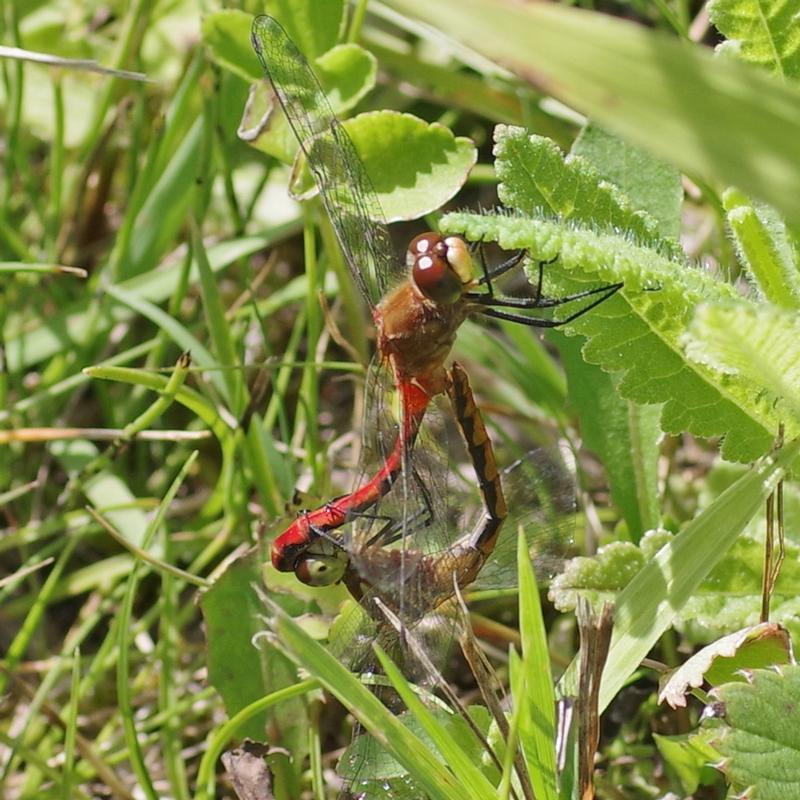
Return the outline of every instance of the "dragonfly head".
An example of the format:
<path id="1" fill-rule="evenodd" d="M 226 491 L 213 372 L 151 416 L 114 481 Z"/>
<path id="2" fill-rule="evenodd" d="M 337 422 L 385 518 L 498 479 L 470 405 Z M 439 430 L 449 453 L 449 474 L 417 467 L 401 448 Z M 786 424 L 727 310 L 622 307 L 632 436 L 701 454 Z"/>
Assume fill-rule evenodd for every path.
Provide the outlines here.
<path id="1" fill-rule="evenodd" d="M 457 302 L 472 282 L 474 277 L 473 261 L 465 242 L 457 236 L 444 237 L 431 231 L 415 237 L 409 245 L 406 255 L 406 264 L 411 270 L 412 281 L 424 296 L 437 303 L 450 304 Z"/>
<path id="2" fill-rule="evenodd" d="M 338 582 L 342 579 L 348 564 L 348 558 L 346 553 L 332 542 L 325 540 L 321 540 L 316 544 L 323 546 L 308 550 L 295 562 L 294 571 L 297 579 L 306 585 L 315 586 L 327 586 Z"/>

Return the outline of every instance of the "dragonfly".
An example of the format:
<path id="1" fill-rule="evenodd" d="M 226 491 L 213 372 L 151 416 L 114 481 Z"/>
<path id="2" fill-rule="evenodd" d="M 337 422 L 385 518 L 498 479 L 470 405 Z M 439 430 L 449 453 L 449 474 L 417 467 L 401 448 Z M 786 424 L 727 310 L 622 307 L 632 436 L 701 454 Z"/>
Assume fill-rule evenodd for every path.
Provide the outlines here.
<path id="1" fill-rule="evenodd" d="M 547 577 L 555 573 L 574 529 L 575 483 L 556 453 L 542 450 L 529 453 L 501 472 L 497 467 L 491 442 L 462 368 L 456 363 L 448 371 L 447 389 L 476 476 L 480 499 L 477 520 L 469 511 L 469 499 L 459 499 L 458 509 L 467 509 L 463 514 L 439 505 L 433 512 L 423 501 L 412 515 L 398 502 L 399 517 L 383 519 L 369 513 L 356 518 L 342 535 L 324 534 L 308 551 L 325 563 L 326 570 L 317 572 L 318 584 L 341 580 L 356 600 L 330 637 L 331 650 L 348 667 L 362 676 L 376 671 L 373 646 L 377 642 L 419 687 L 442 690 L 457 709 L 460 705 L 440 674 L 445 656 L 465 625 L 455 598 L 469 587 L 492 589 L 511 587 L 516 583 L 516 537 L 508 535 L 499 541 L 500 528 L 524 526 L 528 547 L 536 553 L 536 568 Z M 367 734 L 358 734 L 339 762 L 339 771 L 348 784 L 347 797 L 390 797 L 393 780 L 405 781 L 403 769 L 393 760 L 374 751 L 377 746 Z M 373 688 L 394 712 L 403 715 L 392 691 L 371 674 Z M 394 548 L 400 529 L 409 535 L 400 548 Z M 511 511 L 505 506 L 507 489 L 515 500 Z M 449 540 L 445 549 L 436 549 L 438 541 Z M 472 728 L 486 747 L 490 747 L 476 728 Z M 417 796 L 406 787 L 404 797 Z"/>
<path id="2" fill-rule="evenodd" d="M 386 384 L 393 387 L 399 399 L 400 418 L 392 437 L 381 444 L 382 455 L 378 468 L 350 493 L 334 499 L 315 510 L 302 512 L 273 542 L 271 556 L 275 569 L 294 572 L 298 579 L 310 584 L 334 573 L 332 562 L 323 559 L 329 534 L 373 507 L 390 491 L 401 474 L 406 487 L 415 472 L 414 459 L 422 423 L 434 397 L 447 393 L 449 379 L 446 363 L 461 324 L 474 315 L 510 321 L 537 328 L 552 328 L 567 324 L 605 301 L 621 288 L 622 283 L 608 284 L 554 299 L 542 294 L 544 261 L 539 262 L 538 284 L 532 297 L 504 297 L 495 293 L 493 281 L 518 265 L 525 253 L 516 253 L 490 270 L 481 260 L 481 275 L 465 240 L 432 232 L 417 235 L 409 244 L 404 259 L 397 259 L 377 194 L 350 137 L 330 107 L 321 84 L 304 56 L 277 20 L 265 14 L 254 19 L 251 36 L 253 47 L 302 151 L 353 278 L 370 308 L 377 335 L 377 353 L 371 370 L 387 374 Z M 587 304 L 560 320 L 528 315 L 533 310 L 548 309 L 585 299 Z M 486 536 L 489 548 L 494 537 Z"/>

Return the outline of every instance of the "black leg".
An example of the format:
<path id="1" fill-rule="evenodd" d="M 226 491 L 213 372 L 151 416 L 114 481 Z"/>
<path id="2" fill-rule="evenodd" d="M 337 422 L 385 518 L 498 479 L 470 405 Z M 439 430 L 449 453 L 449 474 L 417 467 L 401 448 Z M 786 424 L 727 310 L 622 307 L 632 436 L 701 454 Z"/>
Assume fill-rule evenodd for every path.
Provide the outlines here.
<path id="1" fill-rule="evenodd" d="M 526 251 L 520 250 L 500 264 L 490 270 L 486 270 L 485 261 L 481 253 L 482 267 L 484 273 L 483 277 L 478 280 L 478 284 L 486 284 L 490 295 L 492 292 L 491 280 L 504 274 L 519 264 L 524 256 Z"/>
<path id="2" fill-rule="evenodd" d="M 481 310 L 482 314 L 491 317 L 515 322 L 533 327 L 544 328 L 555 328 L 569 323 L 586 313 L 613 295 L 623 286 L 622 282 L 601 288 L 602 294 L 591 303 L 565 318 L 560 320 L 552 320 L 526 316 L 503 311 L 489 307 Z"/>
<path id="3" fill-rule="evenodd" d="M 568 303 L 610 290 L 615 285 L 618 289 L 622 284 L 605 285 L 558 298 L 542 298 L 539 294 L 532 298 L 495 298 L 483 293 L 467 293 L 465 296 L 469 301 L 484 305 L 514 308 L 547 308 L 554 307 Z"/>

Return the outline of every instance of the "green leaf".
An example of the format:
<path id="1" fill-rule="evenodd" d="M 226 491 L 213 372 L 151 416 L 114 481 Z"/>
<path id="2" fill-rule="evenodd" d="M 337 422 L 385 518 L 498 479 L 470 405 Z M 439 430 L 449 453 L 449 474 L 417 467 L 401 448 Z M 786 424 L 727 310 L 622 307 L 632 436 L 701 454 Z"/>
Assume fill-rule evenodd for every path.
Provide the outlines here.
<path id="1" fill-rule="evenodd" d="M 214 273 L 209 262 L 200 231 L 193 225 L 192 250 L 198 270 L 204 315 L 219 364 L 223 369 L 222 374 L 224 390 L 223 395 L 227 402 L 229 410 L 235 415 L 240 414 L 245 400 L 242 373 L 238 368 L 240 364 L 231 335 L 230 327 L 225 317 L 225 312 Z"/>
<path id="2" fill-rule="evenodd" d="M 740 262 L 748 271 L 766 300 L 784 308 L 797 310 L 800 305 L 800 277 L 794 251 L 784 224 L 775 211 L 763 205 L 757 206 L 736 189 L 728 189 L 723 196 L 723 203 L 726 213 L 726 220 L 733 236 Z"/>
<path id="3" fill-rule="evenodd" d="M 289 36 L 301 51 L 311 60 L 330 49 L 337 43 L 344 19 L 344 0 L 269 0 L 264 10 L 275 16 L 286 30 Z"/>
<path id="4" fill-rule="evenodd" d="M 448 35 L 506 66 L 631 143 L 636 144 L 710 185 L 738 186 L 748 194 L 773 205 L 792 223 L 800 222 L 800 168 L 797 157 L 797 143 L 800 139 L 800 89 L 736 61 L 715 57 L 701 47 L 611 16 L 549 3 L 516 3 L 479 0 L 393 0 L 393 6 L 446 30 Z"/>
<path id="5" fill-rule="evenodd" d="M 375 645 L 375 650 L 384 672 L 426 735 L 455 774 L 468 786 L 472 797 L 489 799 L 496 796 L 492 786 L 473 759 L 471 754 L 461 748 L 459 742 L 441 722 L 433 710 L 428 708 L 417 695 L 413 686 L 406 680 L 401 671 L 379 646 Z"/>
<path id="6" fill-rule="evenodd" d="M 314 63 L 315 71 L 325 91 L 327 99 L 336 113 L 341 114 L 348 112 L 375 86 L 377 74 L 377 62 L 373 54 L 356 44 L 350 43 L 336 46 L 317 58 Z"/>
<path id="7" fill-rule="evenodd" d="M 645 211 L 655 220 L 659 233 L 670 240 L 677 240 L 681 231 L 681 210 L 684 194 L 679 171 L 672 166 L 656 159 L 646 151 L 631 145 L 594 124 L 590 123 L 583 128 L 571 149 L 571 153 L 589 161 L 603 179 L 610 182 L 620 190 L 633 208 Z"/>
<path id="8" fill-rule="evenodd" d="M 438 123 L 429 124 L 413 115 L 389 110 L 363 113 L 343 123 L 364 165 L 379 199 L 384 221 L 391 222 L 416 219 L 434 211 L 455 195 L 465 182 L 478 155 L 474 143 L 466 137 L 456 137 L 450 129 Z"/>
<path id="9" fill-rule="evenodd" d="M 357 105 L 375 86 L 377 71 L 377 63 L 373 55 L 356 44 L 342 44 L 321 55 L 314 63 L 314 71 L 320 81 L 332 110 L 339 116 L 344 115 Z M 242 121 L 243 135 L 247 142 L 258 149 L 288 163 L 292 163 L 299 150 L 298 142 L 285 117 L 278 109 L 273 107 L 273 98 L 265 83 L 261 82 L 254 87 L 256 91 L 252 106 L 245 109 Z"/>
<path id="10" fill-rule="evenodd" d="M 621 372 L 616 387 L 622 397 L 640 404 L 665 403 L 660 422 L 662 430 L 677 434 L 688 431 L 699 437 L 724 436 L 722 454 L 730 460 L 750 461 L 767 451 L 782 419 L 764 396 L 763 386 L 744 375 L 729 376 L 685 358 L 683 336 L 697 304 L 715 299 L 721 303 L 741 297 L 729 284 L 687 264 L 676 241 L 660 236 L 654 218 L 632 209 L 624 195 L 603 181 L 585 161 L 564 160 L 552 143 L 518 129 L 499 126 L 496 135 L 501 197 L 525 213 L 538 216 L 555 211 L 563 220 L 468 214 L 446 214 L 441 221 L 442 231 L 465 234 L 469 240 L 498 241 L 503 249 L 529 249 L 537 259 L 558 259 L 545 273 L 551 280 L 546 289 L 551 297 L 585 287 L 586 279 L 623 283 L 623 290 L 565 328 L 588 337 L 582 357 L 608 372 Z M 535 284 L 539 271 L 531 264 L 530 279 Z M 800 433 L 797 425 L 788 432 L 790 437 Z"/>
<path id="11" fill-rule="evenodd" d="M 263 78 L 263 73 L 250 45 L 250 31 L 254 16 L 237 9 L 225 9 L 213 12 L 204 17 L 201 29 L 204 42 L 210 49 L 215 62 L 224 68 L 238 75 L 248 82 L 254 82 Z"/>
<path id="12" fill-rule="evenodd" d="M 763 535 L 755 536 L 749 531 L 762 526 L 762 517 L 757 517 L 736 540 L 677 612 L 674 623 L 692 642 L 707 642 L 757 622 L 760 614 L 764 542 Z M 549 591 L 556 607 L 563 611 L 572 611 L 576 607 L 578 594 L 585 594 L 595 603 L 613 600 L 657 553 L 660 548 L 673 541 L 673 534 L 661 530 L 648 532 L 636 546 L 629 542 L 615 542 L 602 547 L 594 557 L 580 557 L 570 560 L 562 573 L 553 580 Z M 800 546 L 791 540 L 785 542 L 786 556 L 772 599 L 771 619 L 784 625 L 794 632 L 798 632 L 797 615 L 800 592 Z M 787 515 L 787 529 L 793 529 L 791 520 Z"/>
<path id="13" fill-rule="evenodd" d="M 519 682 L 524 688 L 521 696 L 514 696 L 514 702 L 520 716 L 519 736 L 536 797 L 542 800 L 555 800 L 558 796 L 558 773 L 556 764 L 555 743 L 556 739 L 555 698 L 549 662 L 547 639 L 537 585 L 524 533 L 520 529 L 517 540 L 518 560 L 520 632 L 523 649 L 522 662 L 512 662 L 521 673 Z"/>
<path id="14" fill-rule="evenodd" d="M 579 411 L 585 444 L 602 457 L 609 479 L 613 500 L 624 516 L 630 536 L 636 541 L 647 530 L 656 527 L 660 521 L 657 486 L 657 464 L 661 434 L 658 422 L 662 412 L 659 404 L 639 405 L 621 397 L 616 386 L 617 381 L 598 367 L 583 360 L 578 350 L 583 344 L 565 337 L 550 335 L 560 348 L 569 382 L 570 399 Z M 617 187 L 631 201 L 631 205 L 652 215 L 662 235 L 673 239 L 679 234 L 681 205 L 683 193 L 680 176 L 675 169 L 655 160 L 648 154 L 631 146 L 592 124 L 583 129 L 571 152 L 589 161 L 602 177 Z"/>
<path id="15" fill-rule="evenodd" d="M 204 136 L 203 118 L 198 118 L 188 132 L 148 196 L 137 216 L 127 256 L 123 261 L 123 271 L 119 277 L 128 278 L 150 271 L 175 239 L 179 229 L 183 224 L 193 198 L 197 175 L 202 169 L 197 160 L 198 153 L 201 149 Z"/>
<path id="16" fill-rule="evenodd" d="M 640 405 L 620 397 L 614 378 L 595 365 L 586 363 L 581 354 L 584 342 L 577 337 L 561 337 L 555 339 L 563 359 L 568 381 L 570 402 L 579 412 L 582 437 L 586 446 L 600 456 L 607 472 L 613 500 L 621 512 L 632 540 L 637 541 L 645 531 L 657 527 L 660 517 L 657 487 L 658 442 L 660 438 L 659 420 L 663 411 L 660 405 Z"/>
<path id="17" fill-rule="evenodd" d="M 798 31 L 797 20 L 800 15 L 800 2 L 796 0 L 713 0 L 708 5 L 709 19 L 727 40 L 716 47 L 718 52 L 735 56 L 743 61 L 760 66 L 772 73 L 787 78 L 800 78 L 800 54 L 798 50 Z"/>
<path id="18" fill-rule="evenodd" d="M 712 777 L 716 774 L 708 765 L 719 759 L 719 754 L 707 744 L 706 740 L 710 738 L 708 731 L 704 731 L 699 734 L 695 733 L 672 736 L 665 736 L 654 733 L 653 737 L 660 754 L 669 768 L 676 772 L 685 793 L 691 795 L 697 790 L 701 783 L 713 783 Z"/>
<path id="19" fill-rule="evenodd" d="M 308 636 L 293 619 L 279 612 L 273 621 L 278 640 L 296 662 L 304 667 L 344 704 L 372 735 L 376 737 L 421 785 L 431 798 L 439 799 L 464 800 L 463 788 L 452 773 L 448 771 L 426 744 L 416 737 L 353 675 L 323 647 Z"/>
<path id="20" fill-rule="evenodd" d="M 497 241 L 504 250 L 527 249 L 543 260 L 558 256 L 558 263 L 547 268 L 547 276 L 591 276 L 593 282 L 624 282 L 622 291 L 568 326 L 568 330 L 589 337 L 582 356 L 610 372 L 623 372 L 617 388 L 622 396 L 640 404 L 665 402 L 660 424 L 663 431 L 676 434 L 688 431 L 699 437 L 724 436 L 722 455 L 729 460 L 750 461 L 770 448 L 781 419 L 763 396 L 763 388 L 742 376 L 724 376 L 702 365 L 686 360 L 682 337 L 695 306 L 711 297 L 732 301 L 736 296 L 732 287 L 699 270 L 667 258 L 655 249 L 638 245 L 622 234 L 604 234 L 588 228 L 568 226 L 556 222 L 509 217 L 454 213 L 441 218 L 442 231 L 462 234 L 472 241 Z M 548 287 L 548 294 L 561 293 L 570 288 L 564 283 Z M 530 281 L 535 282 L 537 274 L 531 269 Z"/>
<path id="21" fill-rule="evenodd" d="M 261 583 L 260 560 L 255 552 L 235 561 L 221 574 L 212 587 L 202 594 L 200 602 L 206 626 L 209 681 L 222 696 L 229 718 L 264 695 L 296 682 L 296 670 L 285 656 L 273 648 L 256 648 L 252 637 L 263 630 L 263 604 L 252 587 Z M 287 736 L 292 729 L 296 746 L 304 748 L 306 739 L 301 730 L 305 716 L 305 704 L 296 698 L 270 712 L 262 712 L 249 720 L 238 734 L 262 741 L 265 737 L 268 723 L 279 726 Z"/>
<path id="22" fill-rule="evenodd" d="M 496 172 L 499 180 L 498 194 L 503 205 L 528 215 L 555 214 L 560 219 L 598 227 L 612 232 L 626 230 L 636 241 L 661 247 L 666 253 L 677 258 L 685 258 L 676 238 L 661 235 L 657 220 L 646 212 L 635 208 L 627 197 L 615 186 L 602 178 L 596 168 L 581 156 L 569 156 L 566 160 L 557 145 L 549 139 L 528 133 L 525 129 L 513 126 L 497 125 L 494 132 L 495 144 L 494 151 Z"/>
<path id="23" fill-rule="evenodd" d="M 666 702 L 673 708 L 686 707 L 686 694 L 693 688 L 699 688 L 706 682 L 715 685 L 736 680 L 743 680 L 742 670 L 766 667 L 793 662 L 791 643 L 786 629 L 775 623 L 762 623 L 725 636 L 694 654 L 675 671 L 659 693 L 659 702 Z"/>
<path id="24" fill-rule="evenodd" d="M 690 325 L 685 341 L 687 355 L 694 361 L 708 366 L 724 375 L 740 376 L 761 387 L 778 420 L 786 420 L 790 429 L 796 431 L 800 425 L 800 321 L 795 313 L 784 312 L 770 306 L 760 306 L 743 301 L 734 304 L 718 305 L 706 304 L 699 306 Z"/>
<path id="25" fill-rule="evenodd" d="M 794 460 L 800 450 L 800 442 L 794 442 L 775 455 L 765 458 L 728 489 L 649 560 L 616 599 L 615 625 L 601 689 L 600 709 L 605 708 L 662 634 L 672 623 L 676 614 L 727 551 L 785 473 L 786 466 Z M 577 661 L 573 661 L 560 683 L 564 695 L 573 695 L 576 687 Z"/>
<path id="26" fill-rule="evenodd" d="M 713 716 L 704 719 L 704 725 L 716 734 L 711 743 L 725 758 L 720 767 L 735 792 L 748 791 L 748 795 L 763 800 L 784 800 L 788 797 L 800 795 L 800 669 L 795 665 L 773 670 L 756 670 L 749 674 L 747 682 L 728 683 L 714 690 L 715 702 L 711 708 Z"/>

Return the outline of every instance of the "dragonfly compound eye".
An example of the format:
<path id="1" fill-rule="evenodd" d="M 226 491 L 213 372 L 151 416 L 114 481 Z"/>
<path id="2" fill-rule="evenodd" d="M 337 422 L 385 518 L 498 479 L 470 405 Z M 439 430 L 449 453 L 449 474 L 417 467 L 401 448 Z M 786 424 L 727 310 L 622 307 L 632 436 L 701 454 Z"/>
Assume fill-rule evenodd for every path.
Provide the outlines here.
<path id="1" fill-rule="evenodd" d="M 302 583 L 312 586 L 324 586 L 331 585 L 341 580 L 345 570 L 346 563 L 339 555 L 328 555 L 319 554 L 315 555 L 308 555 L 300 559 L 295 567 L 295 575 Z"/>
<path id="2" fill-rule="evenodd" d="M 456 237 L 449 237 L 445 239 L 436 233 L 427 233 L 416 237 L 409 246 L 406 257 L 406 264 L 412 268 L 412 279 L 417 288 L 428 298 L 439 303 L 451 304 L 460 299 L 464 291 L 464 287 L 472 280 L 472 269 L 470 257 L 464 242 Z"/>

